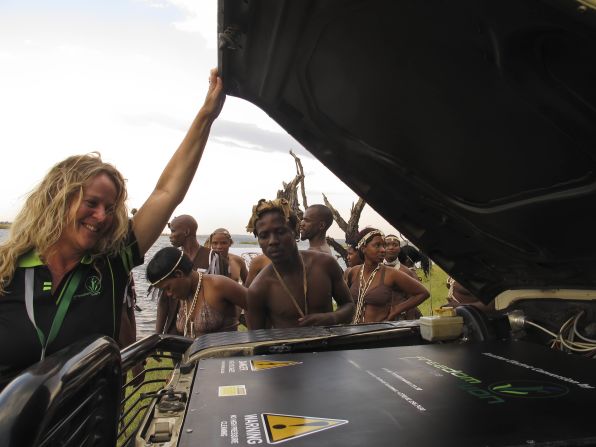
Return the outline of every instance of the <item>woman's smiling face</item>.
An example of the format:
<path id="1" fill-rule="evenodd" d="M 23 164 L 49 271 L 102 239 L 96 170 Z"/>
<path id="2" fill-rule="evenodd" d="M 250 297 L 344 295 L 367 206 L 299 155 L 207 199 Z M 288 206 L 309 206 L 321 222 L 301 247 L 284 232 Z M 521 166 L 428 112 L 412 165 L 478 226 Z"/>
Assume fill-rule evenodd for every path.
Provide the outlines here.
<path id="1" fill-rule="evenodd" d="M 76 200 L 72 199 L 70 213 L 74 220 L 65 227 L 60 239 L 65 244 L 82 253 L 87 253 L 95 247 L 100 239 L 108 234 L 112 228 L 114 217 L 114 210 L 117 197 L 117 187 L 111 178 L 107 174 L 103 173 L 90 179 L 83 187 L 83 196 L 78 206 Z"/>

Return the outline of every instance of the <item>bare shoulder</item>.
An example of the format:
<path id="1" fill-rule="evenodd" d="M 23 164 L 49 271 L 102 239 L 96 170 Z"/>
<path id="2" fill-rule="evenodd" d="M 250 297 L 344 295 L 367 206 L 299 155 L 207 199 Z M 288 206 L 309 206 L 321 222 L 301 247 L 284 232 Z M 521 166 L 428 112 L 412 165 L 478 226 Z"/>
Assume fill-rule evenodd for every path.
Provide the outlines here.
<path id="1" fill-rule="evenodd" d="M 268 257 L 263 254 L 254 257 L 251 261 L 249 267 L 252 268 L 262 268 L 270 263 L 270 261 Z"/>
<path id="2" fill-rule="evenodd" d="M 228 277 L 223 275 L 216 275 L 203 273 L 202 283 L 208 287 L 219 288 L 227 286 L 230 284 L 237 284 L 235 281 Z"/>
<path id="3" fill-rule="evenodd" d="M 360 271 L 361 265 L 359 265 L 352 267 L 348 267 L 344 274 L 346 280 L 351 279 L 352 279 L 355 274 Z"/>
<path id="4" fill-rule="evenodd" d="M 388 266 L 381 264 L 381 268 L 385 270 L 385 276 L 390 278 L 397 279 L 403 278 L 405 276 L 409 276 L 409 275 L 400 269 L 398 269 Z"/>
<path id="5" fill-rule="evenodd" d="M 270 264 L 264 267 L 254 279 L 250 285 L 249 290 L 255 291 L 259 293 L 265 292 L 271 286 L 271 282 L 273 279 L 273 270 Z"/>
<path id="6" fill-rule="evenodd" d="M 306 250 L 304 251 L 300 251 L 303 257 L 305 264 L 308 268 L 318 268 L 323 269 L 329 272 L 336 272 L 338 271 L 342 274 L 341 268 L 335 258 L 327 254 L 316 251 Z"/>
<path id="7" fill-rule="evenodd" d="M 400 267 L 399 271 L 415 279 L 419 279 L 418 278 L 414 272 L 409 268 L 402 264 Z"/>
<path id="8" fill-rule="evenodd" d="M 244 261 L 241 256 L 236 255 L 231 253 L 228 254 L 228 255 L 230 263 L 238 263 L 236 264 L 244 263 Z"/>

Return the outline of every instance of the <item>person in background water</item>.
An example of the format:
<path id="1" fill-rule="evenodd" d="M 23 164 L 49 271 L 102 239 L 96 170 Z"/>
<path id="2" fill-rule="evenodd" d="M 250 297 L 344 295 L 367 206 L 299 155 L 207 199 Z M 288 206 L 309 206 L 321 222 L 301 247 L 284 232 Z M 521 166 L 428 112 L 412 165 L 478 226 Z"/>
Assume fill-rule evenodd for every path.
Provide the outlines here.
<path id="1" fill-rule="evenodd" d="M 195 338 L 201 335 L 214 332 L 237 331 L 238 321 L 236 307 L 245 309 L 247 290 L 237 282 L 227 277 L 220 275 L 214 275 L 197 271 L 192 262 L 183 252 L 173 247 L 165 247 L 158 251 L 148 264 L 146 270 L 146 276 L 151 285 L 163 291 L 162 295 L 167 299 L 181 301 L 176 321 L 177 333 L 186 337 Z"/>
<path id="2" fill-rule="evenodd" d="M 182 201 L 198 167 L 212 124 L 219 114 L 224 102 L 223 84 L 216 71 L 212 69 L 206 99 L 182 142 L 165 167 L 153 191 L 132 219 L 128 219 L 126 182 L 123 176 L 114 166 L 103 162 L 98 153 L 70 157 L 56 164 L 29 195 L 11 227 L 9 237 L 0 247 L 0 341 L 0 386 L 4 385 L 19 372 L 49 355 L 85 337 L 103 335 L 119 339 L 120 315 L 125 290 L 131 269 L 143 263 L 143 256 L 160 235 L 174 210 Z"/>
<path id="3" fill-rule="evenodd" d="M 254 280 L 248 290 L 248 301 L 247 320 L 249 329 L 260 329 L 271 325 L 276 328 L 285 328 L 301 326 L 310 326 L 331 325 L 348 322 L 352 315 L 354 306 L 348 289 L 342 277 L 342 271 L 335 259 L 329 255 L 313 251 L 299 251 L 296 240 L 299 233 L 299 220 L 285 199 L 269 201 L 262 199 L 253 208 L 253 212 L 246 231 L 253 231 L 263 252 L 271 261 Z M 332 300 L 335 300 L 338 306 L 334 312 Z"/>
<path id="4" fill-rule="evenodd" d="M 364 260 L 364 264 L 351 268 L 347 278 L 347 282 L 356 305 L 355 313 L 351 324 L 378 322 L 398 319 L 420 304 L 429 297 L 429 292 L 421 283 L 402 272 L 382 264 L 385 257 L 385 239 L 383 234 L 380 230 L 372 228 L 365 228 L 359 232 L 356 246 Z M 408 298 L 395 304 L 396 292 Z"/>
<path id="5" fill-rule="evenodd" d="M 300 237 L 302 241 L 309 240 L 309 250 L 317 251 L 328 254 L 333 256 L 332 251 L 326 240 L 326 233 L 333 222 L 333 216 L 331 210 L 323 204 L 316 204 L 306 208 L 303 218 L 300 223 Z"/>
<path id="6" fill-rule="evenodd" d="M 246 281 L 248 272 L 245 261 L 241 257 L 228 252 L 234 242 L 228 230 L 224 228 L 217 228 L 209 237 L 209 246 L 222 258 L 227 261 L 229 268 L 229 274 L 230 278 L 242 284 Z"/>
<path id="7" fill-rule="evenodd" d="M 195 270 L 212 274 L 229 276 L 229 272 L 227 259 L 225 259 L 213 250 L 200 245 L 197 239 L 197 233 L 198 227 L 197 222 L 191 215 L 182 215 L 174 218 L 168 225 L 171 232 L 170 237 L 170 242 L 174 247 L 181 248 L 191 261 Z M 158 297 L 157 313 L 156 318 L 156 333 L 180 334 L 176 329 L 175 321 L 179 311 L 179 300 L 171 300 L 164 296 L 161 292 Z"/>

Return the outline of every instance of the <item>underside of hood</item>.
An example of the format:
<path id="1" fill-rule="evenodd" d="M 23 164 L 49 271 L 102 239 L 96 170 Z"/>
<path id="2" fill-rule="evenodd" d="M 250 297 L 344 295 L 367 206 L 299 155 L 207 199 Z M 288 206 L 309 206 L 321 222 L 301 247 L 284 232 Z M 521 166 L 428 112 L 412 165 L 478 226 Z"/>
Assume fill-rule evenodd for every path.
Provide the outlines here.
<path id="1" fill-rule="evenodd" d="M 441 267 L 486 303 L 507 289 L 595 289 L 596 285 L 596 15 L 593 1 L 543 0 L 379 0 L 373 1 L 219 0 L 219 66 L 228 94 L 248 100 L 265 111 L 336 175 Z"/>

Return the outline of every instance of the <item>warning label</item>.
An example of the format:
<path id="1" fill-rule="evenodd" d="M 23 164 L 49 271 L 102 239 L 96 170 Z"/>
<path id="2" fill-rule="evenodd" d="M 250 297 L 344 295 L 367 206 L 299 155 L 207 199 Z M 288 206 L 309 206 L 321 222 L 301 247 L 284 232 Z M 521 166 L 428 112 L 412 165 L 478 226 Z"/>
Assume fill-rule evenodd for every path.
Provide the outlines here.
<path id="1" fill-rule="evenodd" d="M 270 369 L 284 367 L 293 366 L 297 365 L 302 364 L 302 362 L 290 361 L 282 361 L 260 360 L 251 360 L 251 367 L 253 371 L 257 371 Z"/>
<path id="2" fill-rule="evenodd" d="M 225 375 L 226 373 L 231 374 L 238 372 L 249 371 L 249 360 L 229 360 L 226 367 L 226 360 L 221 360 L 220 373 Z"/>
<path id="3" fill-rule="evenodd" d="M 348 420 L 333 419 L 303 416 L 265 413 L 261 415 L 268 443 L 275 444 L 291 440 L 296 438 L 314 434 L 325 430 L 347 424 Z"/>
<path id="4" fill-rule="evenodd" d="M 276 444 L 292 440 L 301 437 L 315 434 L 321 431 L 347 424 L 347 420 L 268 413 L 256 414 L 241 415 L 231 414 L 227 420 L 221 420 L 219 429 L 221 438 L 228 438 L 230 445 L 254 445 L 267 443 Z"/>

